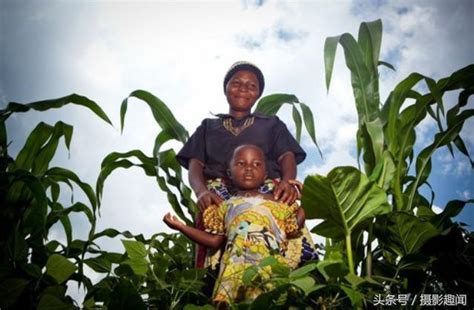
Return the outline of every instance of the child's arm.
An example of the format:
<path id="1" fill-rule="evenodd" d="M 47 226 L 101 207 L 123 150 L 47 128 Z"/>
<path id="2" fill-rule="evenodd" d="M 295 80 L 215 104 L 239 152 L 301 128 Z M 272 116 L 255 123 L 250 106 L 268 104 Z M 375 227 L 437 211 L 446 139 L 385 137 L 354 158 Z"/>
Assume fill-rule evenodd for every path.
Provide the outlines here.
<path id="1" fill-rule="evenodd" d="M 211 234 L 193 227 L 188 226 L 169 213 L 164 216 L 163 221 L 171 228 L 179 231 L 185 235 L 190 239 L 195 242 L 206 247 L 211 248 L 219 248 L 224 241 L 225 237 L 224 235 L 219 235 Z"/>

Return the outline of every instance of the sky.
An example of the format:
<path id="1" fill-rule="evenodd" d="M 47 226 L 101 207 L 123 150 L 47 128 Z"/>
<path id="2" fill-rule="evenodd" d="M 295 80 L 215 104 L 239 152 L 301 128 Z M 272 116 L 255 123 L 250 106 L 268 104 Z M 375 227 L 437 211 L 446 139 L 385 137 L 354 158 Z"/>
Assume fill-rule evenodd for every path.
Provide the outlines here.
<path id="1" fill-rule="evenodd" d="M 62 144 L 51 166 L 64 166 L 76 172 L 82 180 L 95 185 L 102 159 L 109 153 L 139 149 L 151 156 L 155 137 L 159 130 L 146 104 L 138 100 L 130 100 L 123 134 L 120 133 L 119 112 L 121 101 L 137 88 L 147 90 L 163 100 L 191 135 L 203 118 L 228 110 L 221 83 L 226 71 L 236 60 L 246 60 L 257 64 L 264 73 L 266 81 L 264 95 L 279 93 L 294 94 L 313 110 L 318 141 L 324 154 L 322 159 L 306 135 L 301 144 L 308 154 L 307 160 L 297 168 L 300 181 L 308 174 L 326 174 L 336 166 L 357 165 L 355 147 L 357 120 L 348 70 L 345 66 L 342 50 L 339 46 L 330 91 L 325 89 L 323 51 L 325 38 L 348 32 L 356 36 L 360 23 L 381 18 L 384 26 L 381 59 L 394 65 L 396 72 L 380 67 L 380 93 L 383 101 L 397 83 L 414 71 L 438 79 L 474 62 L 473 22 L 474 2 L 469 0 L 333 1 L 250 1 L 21 1 L 0 0 L 0 109 L 11 101 L 24 103 L 60 97 L 74 93 L 84 95 L 98 103 L 113 121 L 113 128 L 85 109 L 75 106 L 44 112 L 31 112 L 13 115 L 7 122 L 11 155 L 16 156 L 30 132 L 40 120 L 52 124 L 60 120 L 75 126 L 70 154 Z M 137 168 L 115 171 L 106 182 L 97 230 L 112 227 L 148 237 L 157 232 L 169 231 L 162 222 L 163 215 L 171 209 L 155 181 Z M 436 194 L 435 205 L 442 209 L 448 200 L 473 198 L 474 178 L 469 161 L 458 152 L 454 158 L 445 150 L 439 150 L 434 157 L 432 174 L 429 180 Z M 433 138 L 434 122 L 426 121 L 419 126 L 417 140 L 420 147 L 429 145 Z M 471 118 L 465 125 L 462 135 L 470 152 L 474 154 L 474 122 Z M 85 238 L 88 227 L 86 218 L 79 215 L 74 217 L 74 238 Z M 474 206 L 469 204 L 456 220 L 474 226 Z M 107 249 L 122 250 L 120 241 L 105 238 L 100 245 Z M 278 114 L 294 133 L 290 109 L 285 108 Z M 64 234 L 60 227 L 55 227 L 50 238 L 64 240 Z M 456 95 L 446 96 L 448 106 L 455 103 Z M 180 148 L 179 143 L 171 143 L 168 147 Z M 66 188 L 62 188 L 65 196 L 71 195 Z M 472 97 L 467 106 L 474 107 Z"/>

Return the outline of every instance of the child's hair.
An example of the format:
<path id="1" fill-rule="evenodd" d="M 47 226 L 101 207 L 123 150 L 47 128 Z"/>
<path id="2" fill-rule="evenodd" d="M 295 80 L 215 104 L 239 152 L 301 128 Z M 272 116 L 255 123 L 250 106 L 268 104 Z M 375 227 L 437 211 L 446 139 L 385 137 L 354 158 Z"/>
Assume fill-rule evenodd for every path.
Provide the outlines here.
<path id="1" fill-rule="evenodd" d="M 228 168 L 230 167 L 236 153 L 239 149 L 246 148 L 253 148 L 259 151 L 262 156 L 262 159 L 265 165 L 265 167 L 267 167 L 266 158 L 265 154 L 262 149 L 258 146 L 253 144 L 241 144 L 243 145 L 239 145 L 233 149 L 233 150 L 230 154 L 230 155 L 226 160 L 226 167 Z"/>

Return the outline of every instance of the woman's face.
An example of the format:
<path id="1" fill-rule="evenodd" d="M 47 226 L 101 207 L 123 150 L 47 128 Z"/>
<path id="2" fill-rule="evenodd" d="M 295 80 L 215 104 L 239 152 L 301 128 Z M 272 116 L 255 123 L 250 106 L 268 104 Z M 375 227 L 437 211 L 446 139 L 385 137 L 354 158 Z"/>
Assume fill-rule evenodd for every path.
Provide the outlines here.
<path id="1" fill-rule="evenodd" d="M 254 147 L 243 147 L 236 150 L 230 163 L 230 172 L 231 178 L 235 186 L 240 189 L 247 190 L 258 189 L 263 183 L 266 177 L 266 172 L 264 156 L 261 150 Z"/>
<path id="2" fill-rule="evenodd" d="M 256 76 L 253 72 L 246 70 L 239 70 L 233 75 L 229 81 L 226 86 L 226 94 L 227 100 L 230 106 L 231 110 L 238 112 L 249 112 L 252 107 L 258 98 L 260 93 L 258 80 Z"/>

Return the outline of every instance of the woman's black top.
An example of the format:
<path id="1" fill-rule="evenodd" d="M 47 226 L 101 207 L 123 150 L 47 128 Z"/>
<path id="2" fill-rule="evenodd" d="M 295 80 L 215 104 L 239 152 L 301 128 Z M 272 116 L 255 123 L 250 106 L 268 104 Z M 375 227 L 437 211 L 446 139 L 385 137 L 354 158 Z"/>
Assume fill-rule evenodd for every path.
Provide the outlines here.
<path id="1" fill-rule="evenodd" d="M 277 178 L 281 177 L 281 173 L 279 165 L 277 161 L 280 156 L 287 152 L 294 152 L 297 165 L 305 159 L 306 154 L 288 130 L 285 124 L 277 116 L 267 116 L 256 112 L 248 117 L 255 116 L 253 125 L 244 129 L 237 137 L 223 127 L 223 119 L 231 117 L 230 115 L 224 114 L 215 115 L 219 118 L 211 119 L 204 119 L 201 124 L 179 152 L 176 157 L 179 163 L 188 170 L 189 160 L 193 158 L 200 160 L 204 165 L 204 175 L 207 179 L 218 178 L 227 178 L 227 167 L 233 151 L 238 146 L 245 144 L 253 144 L 259 146 L 265 154 L 266 160 L 267 174 L 269 178 Z M 245 118 L 241 120 L 232 119 L 232 123 L 234 127 L 240 126 L 245 120 Z"/>

